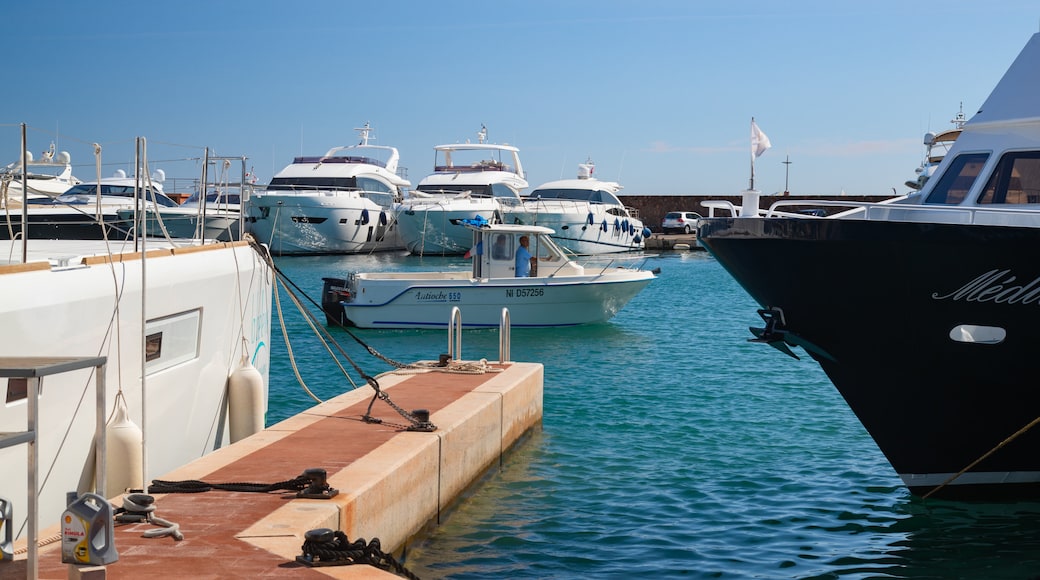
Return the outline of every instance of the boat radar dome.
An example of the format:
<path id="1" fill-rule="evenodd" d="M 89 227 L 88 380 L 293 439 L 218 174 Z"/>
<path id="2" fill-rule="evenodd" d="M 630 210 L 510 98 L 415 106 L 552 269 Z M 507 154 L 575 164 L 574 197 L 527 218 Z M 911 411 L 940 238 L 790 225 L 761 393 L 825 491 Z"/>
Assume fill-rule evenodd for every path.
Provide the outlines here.
<path id="1" fill-rule="evenodd" d="M 923 143 L 925 146 L 929 146 L 933 144 L 936 136 L 935 132 L 928 132 L 924 134 Z"/>
<path id="2" fill-rule="evenodd" d="M 152 180 L 161 183 L 165 181 L 165 171 L 161 169 L 157 169 L 152 176 Z"/>
<path id="3" fill-rule="evenodd" d="M 31 151 L 26 150 L 24 153 L 25 153 L 25 157 L 26 161 L 30 163 L 34 161 L 34 157 Z"/>
<path id="4" fill-rule="evenodd" d="M 55 161 L 61 164 L 71 164 L 71 159 L 70 154 L 66 151 L 60 151 L 57 155 Z"/>
<path id="5" fill-rule="evenodd" d="M 594 169 L 594 165 L 591 161 L 589 162 L 579 164 L 578 179 L 588 179 L 592 176 Z"/>
<path id="6" fill-rule="evenodd" d="M 114 176 L 116 178 L 126 178 L 126 173 L 123 169 L 119 169 L 115 171 Z"/>

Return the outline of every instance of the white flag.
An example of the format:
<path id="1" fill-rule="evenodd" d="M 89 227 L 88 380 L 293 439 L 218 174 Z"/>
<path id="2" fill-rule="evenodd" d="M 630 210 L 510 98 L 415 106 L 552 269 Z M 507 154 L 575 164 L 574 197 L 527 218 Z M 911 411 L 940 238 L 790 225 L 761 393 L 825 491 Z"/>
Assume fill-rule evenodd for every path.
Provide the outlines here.
<path id="1" fill-rule="evenodd" d="M 753 119 L 752 118 L 751 127 L 751 148 L 753 157 L 756 158 L 765 152 L 771 145 L 770 141 L 764 132 L 761 131 Z"/>

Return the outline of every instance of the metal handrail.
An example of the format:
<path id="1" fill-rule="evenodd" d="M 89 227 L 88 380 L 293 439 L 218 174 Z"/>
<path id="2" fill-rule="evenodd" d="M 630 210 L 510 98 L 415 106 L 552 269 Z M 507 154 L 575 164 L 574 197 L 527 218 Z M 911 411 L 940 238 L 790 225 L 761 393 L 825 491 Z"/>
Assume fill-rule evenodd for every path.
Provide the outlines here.
<path id="1" fill-rule="evenodd" d="M 451 360 L 461 360 L 461 340 L 462 322 L 461 311 L 457 306 L 452 308 L 451 314 L 448 327 L 448 354 Z"/>
<path id="2" fill-rule="evenodd" d="M 503 307 L 501 315 L 499 330 L 499 360 L 500 364 L 505 363 L 511 360 L 511 324 L 509 311 L 507 307 Z"/>

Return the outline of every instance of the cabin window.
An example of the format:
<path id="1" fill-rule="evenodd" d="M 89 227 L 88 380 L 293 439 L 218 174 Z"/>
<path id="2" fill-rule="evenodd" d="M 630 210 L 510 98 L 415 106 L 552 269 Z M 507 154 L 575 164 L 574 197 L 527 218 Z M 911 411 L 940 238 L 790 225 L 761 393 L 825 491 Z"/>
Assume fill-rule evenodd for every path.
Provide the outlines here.
<path id="1" fill-rule="evenodd" d="M 517 198 L 517 192 L 508 186 L 502 183 L 495 183 L 490 186 L 492 195 L 497 198 Z"/>
<path id="2" fill-rule="evenodd" d="M 28 379 L 24 378 L 9 378 L 7 381 L 7 387 L 6 402 L 11 403 L 15 401 L 26 399 L 28 388 Z"/>
<path id="3" fill-rule="evenodd" d="M 514 249 L 514 237 L 507 234 L 495 234 L 492 246 L 491 256 L 493 260 L 503 260 L 508 261 L 512 260 L 515 254 Z"/>
<path id="4" fill-rule="evenodd" d="M 146 372 L 151 375 L 180 364 L 195 360 L 200 356 L 201 309 L 196 309 L 146 322 L 146 343 L 145 348 Z"/>
<path id="5" fill-rule="evenodd" d="M 989 155 L 988 153 L 971 153 L 957 156 L 940 178 L 938 182 L 929 194 L 925 202 L 927 204 L 957 205 L 964 201 L 968 193 L 981 171 Z"/>
<path id="6" fill-rule="evenodd" d="M 272 179 L 267 188 L 268 191 L 289 190 L 356 190 L 358 187 L 356 179 L 352 177 L 277 177 Z"/>
<path id="7" fill-rule="evenodd" d="M 363 177 L 357 177 L 357 186 L 364 191 L 369 192 L 373 192 L 392 193 L 393 191 L 389 186 L 381 181 L 375 179 Z"/>
<path id="8" fill-rule="evenodd" d="M 979 200 L 979 204 L 1040 204 L 1040 151 L 1008 153 L 1002 157 L 989 180 Z"/>

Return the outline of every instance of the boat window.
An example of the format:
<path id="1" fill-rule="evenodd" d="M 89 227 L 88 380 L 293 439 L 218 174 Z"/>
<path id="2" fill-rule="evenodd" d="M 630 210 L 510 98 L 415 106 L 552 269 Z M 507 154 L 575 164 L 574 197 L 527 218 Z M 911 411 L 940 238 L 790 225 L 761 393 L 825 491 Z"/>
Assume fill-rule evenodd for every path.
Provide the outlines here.
<path id="1" fill-rule="evenodd" d="M 356 190 L 358 186 L 356 179 L 352 177 L 274 177 L 266 189 L 271 190 Z"/>
<path id="2" fill-rule="evenodd" d="M 489 191 L 492 186 L 470 185 L 421 185 L 416 190 L 431 194 L 443 194 L 447 193 L 452 194 L 466 192 L 470 192 L 472 197 L 490 197 Z"/>
<path id="3" fill-rule="evenodd" d="M 495 236 L 491 255 L 493 260 L 504 260 L 508 261 L 513 259 L 514 253 L 513 245 L 514 237 L 506 234 L 496 234 Z"/>
<path id="4" fill-rule="evenodd" d="M 15 401 L 26 399 L 27 395 L 28 387 L 27 388 L 28 379 L 24 378 L 9 378 L 7 381 L 7 389 L 6 402 L 11 403 Z"/>
<path id="5" fill-rule="evenodd" d="M 514 198 L 514 199 L 518 197 L 517 192 L 508 186 L 502 183 L 495 183 L 491 185 L 491 190 L 493 197 Z"/>
<path id="6" fill-rule="evenodd" d="M 979 200 L 979 204 L 1040 204 L 1040 151 L 1008 153 L 1001 158 L 981 195 Z"/>
<path id="7" fill-rule="evenodd" d="M 392 193 L 392 189 L 386 184 L 381 181 L 375 179 L 363 177 L 357 177 L 357 186 L 362 190 L 368 192 Z"/>
<path id="8" fill-rule="evenodd" d="M 989 156 L 989 153 L 970 153 L 960 155 L 955 158 L 929 194 L 925 204 L 935 204 L 956 205 L 963 202 Z"/>
<path id="9" fill-rule="evenodd" d="M 586 189 L 579 189 L 564 188 L 560 189 L 540 189 L 533 192 L 529 197 L 533 198 L 552 199 L 562 199 L 578 201 L 591 201 L 594 191 Z"/>

